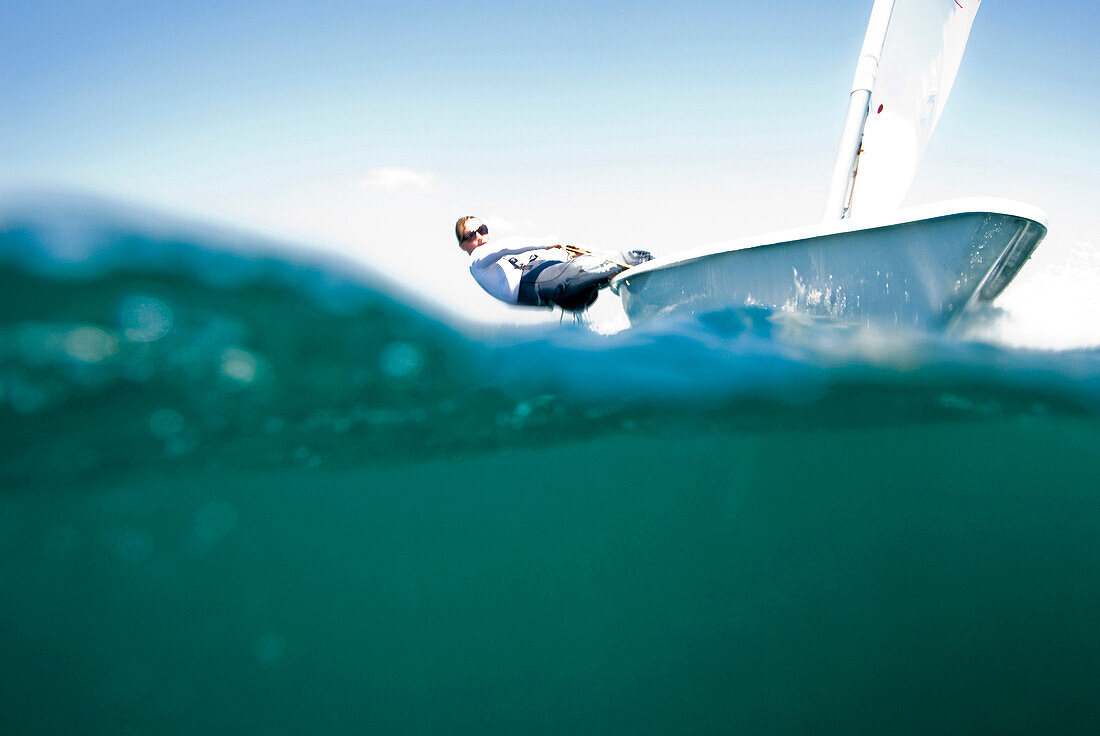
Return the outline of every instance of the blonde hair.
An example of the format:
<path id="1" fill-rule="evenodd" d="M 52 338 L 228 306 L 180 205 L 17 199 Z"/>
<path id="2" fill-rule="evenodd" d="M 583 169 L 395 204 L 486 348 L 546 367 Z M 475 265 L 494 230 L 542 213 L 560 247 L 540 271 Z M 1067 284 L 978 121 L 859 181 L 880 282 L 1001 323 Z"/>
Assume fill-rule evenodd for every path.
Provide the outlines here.
<path id="1" fill-rule="evenodd" d="M 463 235 L 467 234 L 465 226 L 468 221 L 478 219 L 476 216 L 465 216 L 458 219 L 455 225 L 455 235 L 461 245 Z"/>

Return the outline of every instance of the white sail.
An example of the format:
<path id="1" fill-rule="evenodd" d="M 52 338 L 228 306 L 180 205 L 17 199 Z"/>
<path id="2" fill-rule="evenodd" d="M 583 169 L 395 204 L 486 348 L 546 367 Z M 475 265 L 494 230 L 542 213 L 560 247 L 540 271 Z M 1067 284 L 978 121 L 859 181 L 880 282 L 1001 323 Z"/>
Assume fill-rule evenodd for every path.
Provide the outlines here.
<path id="1" fill-rule="evenodd" d="M 980 0 L 895 0 L 872 91 L 847 216 L 872 215 L 897 208 L 911 185 L 920 159 L 943 110 L 958 70 Z"/>

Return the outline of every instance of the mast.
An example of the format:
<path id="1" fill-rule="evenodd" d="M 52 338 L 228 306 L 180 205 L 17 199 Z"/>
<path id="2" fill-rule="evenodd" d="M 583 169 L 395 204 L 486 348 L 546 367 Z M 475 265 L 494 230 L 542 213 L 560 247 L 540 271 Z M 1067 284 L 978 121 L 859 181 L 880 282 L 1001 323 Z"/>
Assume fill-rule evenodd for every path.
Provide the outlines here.
<path id="1" fill-rule="evenodd" d="M 842 219 L 847 212 L 853 176 L 857 162 L 868 112 L 869 99 L 877 76 L 879 61 L 885 41 L 895 0 L 875 0 L 854 78 L 848 108 L 831 180 L 824 216 L 825 220 Z"/>

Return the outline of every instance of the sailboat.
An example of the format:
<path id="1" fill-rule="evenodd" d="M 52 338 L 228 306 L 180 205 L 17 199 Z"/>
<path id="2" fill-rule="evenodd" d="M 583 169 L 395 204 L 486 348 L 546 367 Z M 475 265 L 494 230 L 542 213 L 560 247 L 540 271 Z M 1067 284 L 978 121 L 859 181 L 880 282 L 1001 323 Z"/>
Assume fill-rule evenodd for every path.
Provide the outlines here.
<path id="1" fill-rule="evenodd" d="M 663 316 L 699 313 L 734 307 L 760 307 L 804 312 L 848 322 L 906 325 L 930 329 L 946 328 L 966 311 L 996 298 L 1018 273 L 1047 232 L 1047 216 L 1034 206 L 997 198 L 965 198 L 898 210 L 951 90 L 980 0 L 876 0 L 859 58 L 822 222 L 806 227 L 715 244 L 656 259 L 623 272 L 611 282 L 632 324 Z"/>

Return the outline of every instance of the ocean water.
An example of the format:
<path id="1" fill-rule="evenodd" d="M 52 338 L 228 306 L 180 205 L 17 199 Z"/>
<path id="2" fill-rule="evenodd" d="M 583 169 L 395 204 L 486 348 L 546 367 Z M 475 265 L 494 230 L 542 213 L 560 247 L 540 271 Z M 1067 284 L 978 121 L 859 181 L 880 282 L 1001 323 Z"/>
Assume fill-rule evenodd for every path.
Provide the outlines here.
<path id="1" fill-rule="evenodd" d="M 8 209 L 0 223 L 0 724 L 3 733 L 480 733 L 1093 733 L 1100 721 L 1100 351 L 1028 349 L 974 339 L 984 325 L 940 335 L 844 327 L 761 310 L 734 310 L 605 335 L 574 324 L 496 330 L 451 324 L 383 280 L 345 263 L 297 255 L 257 237 L 162 221 L 95 203 Z"/>

